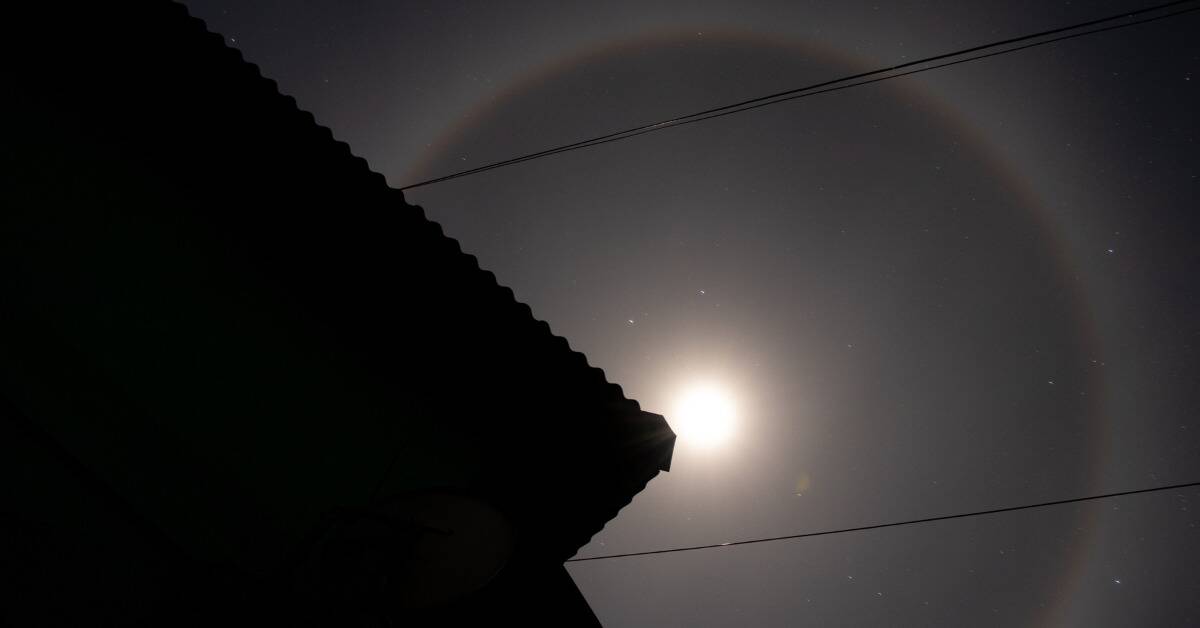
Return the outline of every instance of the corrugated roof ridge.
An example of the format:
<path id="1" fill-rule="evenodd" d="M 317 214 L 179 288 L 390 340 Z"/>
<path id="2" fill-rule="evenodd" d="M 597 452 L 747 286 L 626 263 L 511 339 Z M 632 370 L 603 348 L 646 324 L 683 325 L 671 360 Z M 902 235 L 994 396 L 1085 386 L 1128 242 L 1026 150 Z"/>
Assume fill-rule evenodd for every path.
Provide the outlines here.
<path id="1" fill-rule="evenodd" d="M 586 546 L 612 522 L 626 506 L 630 505 L 635 497 L 643 491 L 650 481 L 657 477 L 660 472 L 656 470 L 643 481 L 639 479 L 630 485 L 633 490 L 629 492 L 622 492 L 617 504 L 604 509 L 599 512 L 603 520 L 588 533 L 581 535 L 576 539 L 572 540 L 572 544 L 577 543 L 574 553 Z"/>
<path id="2" fill-rule="evenodd" d="M 337 139 L 332 130 L 328 127 L 319 123 L 313 113 L 300 107 L 295 98 L 281 91 L 277 82 L 263 74 L 259 65 L 246 59 L 241 50 L 228 44 L 224 36 L 209 29 L 207 23 L 202 19 L 192 15 L 184 4 L 178 0 L 171 0 L 170 5 L 177 11 L 181 11 L 188 26 L 202 32 L 206 37 L 219 43 L 226 55 L 233 55 L 241 67 L 252 72 L 259 84 L 266 86 L 272 97 L 279 99 L 287 104 L 286 111 L 304 120 L 304 126 L 322 135 L 343 153 L 342 158 L 349 158 L 361 170 L 362 174 L 387 187 L 386 176 L 371 169 L 369 163 L 365 158 L 354 153 L 352 148 L 347 142 Z"/>
<path id="3" fill-rule="evenodd" d="M 441 237 L 453 243 L 461 255 L 466 257 L 470 262 L 470 267 L 486 278 L 488 290 L 499 291 L 506 307 L 515 307 L 520 310 L 523 318 L 528 320 L 555 344 L 559 344 L 571 360 L 578 361 L 587 371 L 593 379 L 601 384 L 614 399 L 609 401 L 625 401 L 632 405 L 632 409 L 641 412 L 640 404 L 635 400 L 625 397 L 623 389 L 619 384 L 609 381 L 604 370 L 589 363 L 586 354 L 572 348 L 568 339 L 554 333 L 549 323 L 536 317 L 529 305 L 517 299 L 513 289 L 500 283 L 495 273 L 481 267 L 477 256 L 462 251 L 460 243 L 455 239 L 441 232 Z M 440 223 L 424 218 L 428 222 L 441 229 Z M 424 209 L 418 205 L 408 205 L 419 210 L 424 215 Z"/>
<path id="4" fill-rule="evenodd" d="M 281 92 L 276 81 L 262 74 L 261 68 L 255 63 L 248 61 L 240 50 L 229 45 L 224 36 L 210 30 L 204 20 L 192 15 L 180 1 L 174 0 L 170 3 L 178 11 L 182 11 L 190 27 L 200 30 L 209 38 L 219 42 L 223 49 L 236 56 L 238 64 L 253 72 L 256 79 L 269 89 L 273 96 L 288 104 L 286 109 L 304 121 L 303 125 L 324 136 L 325 140 L 335 145 L 342 154 L 340 158 L 349 158 L 372 185 L 380 186 L 380 190 L 391 196 L 398 195 L 405 209 L 410 210 L 410 216 L 435 227 L 438 235 L 452 245 L 457 254 L 468 258 L 474 270 L 487 276 L 489 283 L 488 289 L 497 289 L 508 298 L 504 299 L 506 307 L 516 307 L 522 310 L 523 317 L 538 327 L 553 343 L 561 344 L 572 361 L 579 361 L 595 383 L 598 390 L 603 390 L 606 401 L 618 405 L 626 405 L 633 411 L 645 414 L 636 400 L 625 397 L 622 386 L 608 380 L 604 370 L 589 363 L 586 354 L 572 348 L 566 338 L 553 333 L 549 323 L 536 317 L 529 306 L 517 299 L 512 289 L 499 283 L 494 273 L 481 267 L 476 256 L 464 252 L 458 240 L 445 234 L 441 225 L 428 217 L 421 206 L 408 203 L 402 191 L 391 187 L 383 174 L 372 170 L 368 161 L 355 153 L 347 142 L 338 140 L 331 129 L 317 122 L 315 115 L 301 107 L 294 97 Z"/>

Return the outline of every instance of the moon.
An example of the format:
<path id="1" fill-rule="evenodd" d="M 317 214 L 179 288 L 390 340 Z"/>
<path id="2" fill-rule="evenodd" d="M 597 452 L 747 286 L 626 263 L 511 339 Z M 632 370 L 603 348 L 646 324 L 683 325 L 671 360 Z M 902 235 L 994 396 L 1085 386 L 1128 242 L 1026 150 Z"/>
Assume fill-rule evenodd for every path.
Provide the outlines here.
<path id="1" fill-rule="evenodd" d="M 728 442 L 735 435 L 737 419 L 737 409 L 733 396 L 721 386 L 711 383 L 700 383 L 685 388 L 675 401 L 673 415 L 668 418 L 679 436 L 681 441 L 693 446 L 704 449 L 716 448 Z"/>

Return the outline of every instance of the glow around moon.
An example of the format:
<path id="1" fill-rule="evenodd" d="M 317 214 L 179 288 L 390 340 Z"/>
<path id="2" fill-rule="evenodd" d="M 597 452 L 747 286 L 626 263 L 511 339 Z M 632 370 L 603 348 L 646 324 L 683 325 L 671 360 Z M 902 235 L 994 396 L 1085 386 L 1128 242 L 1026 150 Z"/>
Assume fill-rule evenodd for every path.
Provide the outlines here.
<path id="1" fill-rule="evenodd" d="M 737 424 L 737 409 L 735 401 L 731 394 L 721 386 L 705 382 L 685 388 L 678 397 L 674 405 L 672 415 L 667 417 L 670 423 L 679 436 L 681 443 L 700 448 L 709 449 L 718 447 L 726 443 L 735 435 Z"/>

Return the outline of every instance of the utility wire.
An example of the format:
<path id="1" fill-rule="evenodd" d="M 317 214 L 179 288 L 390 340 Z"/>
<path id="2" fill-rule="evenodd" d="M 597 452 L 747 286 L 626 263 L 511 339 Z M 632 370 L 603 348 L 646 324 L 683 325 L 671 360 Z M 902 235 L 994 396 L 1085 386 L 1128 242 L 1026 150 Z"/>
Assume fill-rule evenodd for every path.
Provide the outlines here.
<path id="1" fill-rule="evenodd" d="M 965 518 L 1018 511 L 1140 494 L 1173 490 L 1200 486 L 1200 481 L 1181 484 L 1117 492 L 994 509 L 886 523 L 797 534 L 712 544 L 654 550 L 568 559 L 566 562 L 578 562 L 701 550 L 831 535 Z"/>
<path id="2" fill-rule="evenodd" d="M 546 156 L 569 150 L 594 146 L 614 141 L 626 139 L 665 128 L 681 126 L 797 99 L 851 88 L 983 59 L 1065 40 L 1146 23 L 1200 10 L 1199 6 L 1162 15 L 1135 21 L 1062 36 L 1011 48 L 881 77 L 788 96 L 735 109 L 695 118 L 683 119 L 671 123 L 669 127 L 657 127 L 603 140 L 593 141 L 577 147 L 558 149 L 540 156 Z M 486 166 L 482 168 L 499 167 L 508 163 L 499 163 L 494 166 Z M 517 158 L 524 161 L 535 157 Z"/>
<path id="3" fill-rule="evenodd" d="M 855 87 L 1018 51 L 1070 39 L 1152 22 L 1200 10 L 1198 6 L 1147 18 L 1074 33 L 939 64 L 843 85 L 837 84 L 896 71 L 900 69 L 916 66 L 1046 37 L 1057 34 L 1155 12 L 1186 4 L 1193 4 L 1196 0 L 1180 0 L 1067 26 L 985 44 L 857 74 L 813 84 L 653 123 L 627 129 L 500 161 L 407 185 L 401 191 L 454 179 L 556 154 L 630 138 L 647 133 L 710 119 L 809 96 Z"/>

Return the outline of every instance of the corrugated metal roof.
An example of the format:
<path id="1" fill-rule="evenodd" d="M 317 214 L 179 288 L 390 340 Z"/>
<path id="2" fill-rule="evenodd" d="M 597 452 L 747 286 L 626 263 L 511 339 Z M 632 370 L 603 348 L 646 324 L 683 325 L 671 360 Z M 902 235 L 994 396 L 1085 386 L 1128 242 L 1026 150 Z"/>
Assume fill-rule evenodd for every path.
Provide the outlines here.
<path id="1" fill-rule="evenodd" d="M 344 452 L 361 452 L 366 461 L 346 478 L 371 477 L 385 451 L 393 459 L 380 491 L 402 491 L 439 483 L 468 487 L 503 505 L 523 532 L 527 549 L 559 561 L 572 555 L 670 462 L 674 436 L 662 416 L 644 411 L 506 288 L 395 189 L 217 35 L 175 3 L 132 2 L 55 5 L 58 13 L 14 17 L 26 61 L 15 70 L 16 101 L 21 118 L 11 148 L 22 151 L 17 195 L 29 210 L 6 217 L 6 254 L 19 261 L 5 277 L 14 303 L 42 334 L 93 360 L 94 375 L 61 382 L 104 381 L 153 422 L 162 418 L 192 427 L 165 427 L 217 467 L 262 464 L 263 481 L 235 503 L 250 505 L 291 476 L 300 484 L 278 490 L 301 495 L 348 465 Z M 274 471 L 248 451 L 290 439 L 295 443 Z M 142 458 L 131 449 L 107 478 L 121 490 L 151 492 L 119 472 Z M 113 461 L 79 446 L 78 455 L 101 467 Z M 57 378 L 56 365 L 48 364 L 26 377 Z M 246 431 L 244 446 L 227 448 L 239 429 Z M 69 441 L 69 423 L 50 427 Z M 312 456 L 302 470 L 294 451 Z"/>

